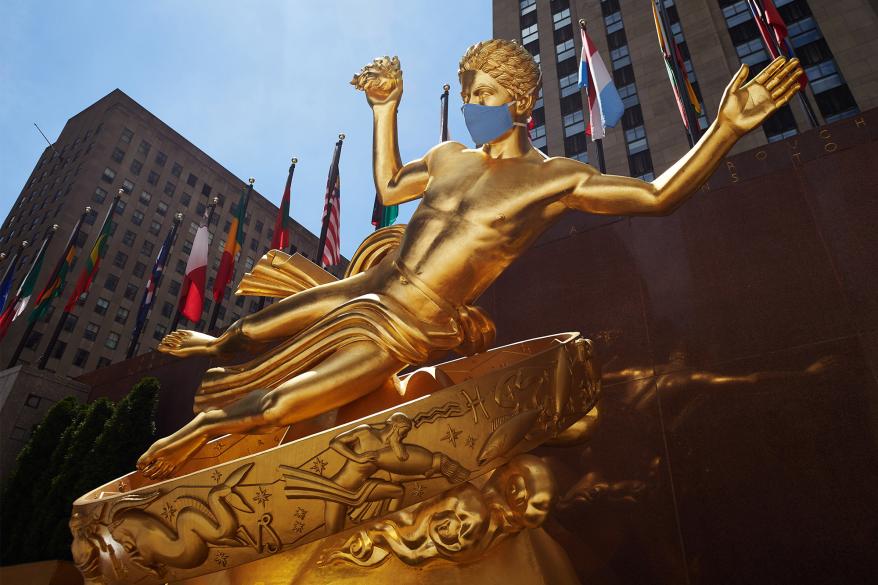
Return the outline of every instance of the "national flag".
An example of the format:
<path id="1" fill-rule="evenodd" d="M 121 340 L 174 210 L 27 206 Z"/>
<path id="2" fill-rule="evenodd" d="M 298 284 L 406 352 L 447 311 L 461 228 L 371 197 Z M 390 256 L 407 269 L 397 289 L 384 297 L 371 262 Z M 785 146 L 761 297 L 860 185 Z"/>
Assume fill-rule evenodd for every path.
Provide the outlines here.
<path id="1" fill-rule="evenodd" d="M 594 141 L 605 137 L 607 127 L 615 127 L 624 113 L 625 108 L 614 84 L 612 78 L 595 46 L 585 30 L 581 30 L 582 44 L 581 60 L 579 74 L 579 87 L 586 88 L 588 98 L 590 119 L 587 134 L 591 135 Z"/>
<path id="2" fill-rule="evenodd" d="M 64 312 L 70 312 L 81 295 L 88 291 L 90 285 L 98 271 L 101 260 L 104 256 L 108 247 L 109 240 L 112 230 L 112 220 L 119 197 L 118 194 L 114 199 L 107 214 L 89 255 L 85 267 L 77 281 L 75 288 L 64 308 Z"/>
<path id="3" fill-rule="evenodd" d="M 213 287 L 214 302 L 221 302 L 226 287 L 233 276 L 235 260 L 244 243 L 244 220 L 246 216 L 246 210 L 253 185 L 252 183 L 243 190 L 234 215 L 231 224 Z"/>
<path id="4" fill-rule="evenodd" d="M 321 260 L 321 265 L 327 267 L 335 265 L 340 262 L 340 179 L 337 171 L 335 174 L 335 180 L 331 189 L 327 189 L 325 200 L 323 215 L 323 221 L 327 225 L 325 239 L 325 243 Z"/>
<path id="5" fill-rule="evenodd" d="M 696 118 L 702 111 L 700 102 L 693 87 L 690 83 L 681 51 L 673 38 L 667 38 L 664 31 L 666 30 L 664 23 L 654 1 L 652 7 L 657 36 L 680 115 L 686 128 L 689 129 L 689 118 L 686 112 L 686 106 L 681 98 L 680 89 L 680 84 L 676 78 L 672 60 L 676 63 L 682 77 L 682 84 L 685 88 L 688 100 L 696 114 Z"/>
<path id="6" fill-rule="evenodd" d="M 209 244 L 210 237 L 209 228 L 210 218 L 214 208 L 212 203 L 205 212 L 202 225 L 198 228 L 186 265 L 184 281 L 181 290 L 178 306 L 179 313 L 191 322 L 196 323 L 200 320 L 203 309 L 203 303 L 206 285 L 206 278 Z"/>
<path id="7" fill-rule="evenodd" d="M 789 59 L 795 56 L 788 38 L 788 30 L 784 20 L 771 0 L 762 0 L 761 5 L 759 0 L 748 0 L 749 6 L 764 43 L 773 60 L 782 55 Z M 799 78 L 799 85 L 803 90 L 806 86 L 809 80 L 803 70 Z"/>
<path id="8" fill-rule="evenodd" d="M 344 138 L 344 134 L 340 134 L 334 150 L 326 186 L 321 231 L 318 246 L 317 255 L 320 259 L 321 266 L 326 267 L 338 264 L 341 258 L 340 253 L 340 194 L 339 161 Z M 375 213 L 373 209 L 373 222 L 375 218 Z"/>
<path id="9" fill-rule="evenodd" d="M 0 282 L 0 311 L 4 310 L 9 299 L 9 294 L 11 291 L 14 275 L 23 247 L 19 247 L 10 262 L 4 275 L 2 282 Z"/>
<path id="10" fill-rule="evenodd" d="M 289 170 L 284 192 L 275 223 L 271 246 L 272 249 L 284 250 L 290 245 L 290 231 L 289 218 L 291 187 L 291 183 L 297 159 L 293 157 Z"/>
<path id="11" fill-rule="evenodd" d="M 78 235 L 85 216 L 89 213 L 88 209 L 81 216 L 74 228 L 62 255 L 59 260 L 47 283 L 35 300 L 35 306 L 29 317 L 29 322 L 33 323 L 46 314 L 53 300 L 61 294 L 66 281 L 66 277 L 71 268 L 76 257 Z"/>
<path id="12" fill-rule="evenodd" d="M 0 340 L 4 336 L 12 322 L 22 314 L 27 306 L 40 273 L 46 249 L 56 230 L 53 229 L 45 238 L 37 255 L 20 286 L 16 294 L 0 316 Z"/>
<path id="13" fill-rule="evenodd" d="M 158 253 L 148 280 L 147 280 L 142 301 L 139 308 L 136 323 L 137 330 L 141 329 L 146 320 L 155 298 L 155 293 L 161 281 L 166 265 L 170 249 L 173 245 L 179 223 L 175 221 L 174 225 L 167 235 Z"/>

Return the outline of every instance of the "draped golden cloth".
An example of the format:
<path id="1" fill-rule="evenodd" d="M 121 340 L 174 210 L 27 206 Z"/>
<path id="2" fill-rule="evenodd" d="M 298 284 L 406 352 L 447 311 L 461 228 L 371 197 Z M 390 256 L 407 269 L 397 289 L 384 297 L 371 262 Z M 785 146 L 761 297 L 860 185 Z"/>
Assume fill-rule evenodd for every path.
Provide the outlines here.
<path id="1" fill-rule="evenodd" d="M 495 325 L 480 308 L 472 306 L 453 307 L 392 258 L 404 233 L 404 226 L 397 225 L 377 231 L 364 240 L 352 259 L 346 277 L 365 271 L 384 261 L 393 261 L 396 269 L 439 307 L 438 315 L 425 321 L 390 295 L 375 293 L 366 294 L 344 303 L 298 334 L 257 358 L 238 365 L 208 369 L 195 398 L 195 412 L 223 407 L 256 389 L 271 389 L 301 373 L 345 346 L 362 341 L 371 341 L 404 364 L 418 364 L 451 349 L 468 356 L 486 350 L 494 340 Z M 272 249 L 243 279 L 236 294 L 256 294 L 266 296 L 287 296 L 332 280 L 332 276 L 298 255 L 291 256 Z"/>

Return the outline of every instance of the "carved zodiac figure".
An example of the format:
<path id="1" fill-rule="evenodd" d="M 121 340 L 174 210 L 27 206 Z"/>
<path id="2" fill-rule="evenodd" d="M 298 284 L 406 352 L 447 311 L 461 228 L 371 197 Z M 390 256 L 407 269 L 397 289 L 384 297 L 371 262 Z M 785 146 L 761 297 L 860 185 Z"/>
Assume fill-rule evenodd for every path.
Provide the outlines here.
<path id="1" fill-rule="evenodd" d="M 430 451 L 418 445 L 406 444 L 404 440 L 412 427 L 412 422 L 404 413 L 394 413 L 385 423 L 360 425 L 333 438 L 329 446 L 344 457 L 345 461 L 337 472 L 327 480 L 305 471 L 287 466 L 281 466 L 287 484 L 285 491 L 287 497 L 316 497 L 324 500 L 326 530 L 329 535 L 343 529 L 347 514 L 359 520 L 376 515 L 376 510 L 361 508 L 366 503 L 380 503 L 377 512 L 396 511 L 406 491 L 399 482 L 372 477 L 380 470 L 408 479 L 441 474 L 454 483 L 465 481 L 470 472 L 444 453 Z M 360 512 L 355 514 L 350 510 L 354 507 L 360 508 Z"/>
<path id="2" fill-rule="evenodd" d="M 548 515 L 555 492 L 554 480 L 548 467 L 536 456 L 520 454 L 495 472 L 481 491 L 469 483 L 457 487 L 436 498 L 368 526 L 325 555 L 322 562 L 345 561 L 364 566 L 374 566 L 384 562 L 392 554 L 407 564 L 414 566 L 438 558 L 459 562 L 471 561 L 501 541 L 527 528 L 535 528 L 541 525 Z"/>
<path id="3" fill-rule="evenodd" d="M 143 505 L 143 501 L 125 502 L 124 498 L 109 514 L 108 525 L 110 534 L 120 543 L 128 554 L 130 561 L 158 576 L 162 576 L 166 567 L 189 568 L 201 565 L 208 557 L 210 544 L 220 544 L 240 546 L 240 542 L 234 538 L 240 523 L 234 510 L 251 513 L 252 509 L 235 489 L 252 467 L 252 463 L 240 467 L 230 474 L 226 480 L 209 491 L 206 502 L 191 496 L 182 496 L 177 502 L 189 501 L 175 516 L 174 526 L 170 527 L 158 517 L 142 509 L 127 507 L 131 505 Z"/>
<path id="4" fill-rule="evenodd" d="M 469 47 L 458 67 L 465 116 L 478 149 L 448 140 L 434 147 L 421 158 L 403 165 L 398 151 L 396 114 L 404 89 L 397 59 L 380 58 L 357 74 L 352 83 L 365 93 L 374 115 L 374 180 L 382 203 L 389 206 L 421 198 L 398 247 L 381 262 L 361 274 L 299 292 L 236 322 L 218 338 L 191 331 L 177 331 L 167 336 L 158 349 L 179 356 L 200 354 L 219 357 L 243 349 L 257 353 L 269 343 L 276 345 L 242 366 L 215 368 L 207 373 L 201 389 L 213 393 L 248 390 L 235 400 L 199 414 L 178 432 L 155 443 L 137 464 L 147 477 L 165 477 L 212 437 L 292 424 L 338 407 L 379 388 L 403 368 L 454 348 L 469 354 L 486 349 L 493 339 L 493 324 L 483 312 L 470 304 L 548 227 L 569 210 L 611 215 L 666 215 L 678 207 L 706 181 L 737 140 L 790 100 L 798 89 L 799 61 L 778 58 L 747 83 L 748 69 L 744 64 L 724 92 L 715 120 L 692 150 L 652 182 L 601 174 L 587 164 L 561 157 L 546 157 L 531 144 L 526 126 L 537 98 L 541 72 L 530 54 L 520 44 L 492 39 Z"/>

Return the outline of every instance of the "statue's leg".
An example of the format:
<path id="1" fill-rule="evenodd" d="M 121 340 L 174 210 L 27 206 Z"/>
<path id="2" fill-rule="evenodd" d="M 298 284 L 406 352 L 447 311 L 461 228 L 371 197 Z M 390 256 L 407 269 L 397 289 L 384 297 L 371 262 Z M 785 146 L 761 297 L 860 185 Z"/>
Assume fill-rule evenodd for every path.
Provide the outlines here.
<path id="1" fill-rule="evenodd" d="M 158 346 L 159 350 L 176 356 L 203 355 L 217 356 L 255 348 L 251 346 L 290 337 L 304 329 L 338 306 L 369 291 L 367 275 L 359 275 L 312 288 L 287 297 L 252 314 L 243 317 L 234 323 L 218 338 L 197 331 L 177 330 L 167 335 Z"/>
<path id="2" fill-rule="evenodd" d="M 156 441 L 138 461 L 138 468 L 149 478 L 162 478 L 171 475 L 174 469 L 212 438 L 230 433 L 243 433 L 255 428 L 270 426 L 278 427 L 296 423 L 348 403 L 378 388 L 406 365 L 391 356 L 372 341 L 359 341 L 337 351 L 320 363 L 271 390 L 256 390 L 225 407 L 200 413 L 191 421 L 172 435 Z"/>

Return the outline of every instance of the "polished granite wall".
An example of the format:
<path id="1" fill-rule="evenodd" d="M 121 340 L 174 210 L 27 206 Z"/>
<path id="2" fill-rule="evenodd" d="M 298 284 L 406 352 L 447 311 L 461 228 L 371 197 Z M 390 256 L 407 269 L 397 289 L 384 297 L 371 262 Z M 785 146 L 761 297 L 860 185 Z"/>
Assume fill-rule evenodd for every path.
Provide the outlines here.
<path id="1" fill-rule="evenodd" d="M 544 448 L 539 453 L 553 462 L 565 498 L 549 530 L 569 551 L 584 584 L 878 583 L 878 172 L 878 109 L 853 118 L 730 158 L 698 194 L 668 218 L 630 218 L 569 215 L 547 232 L 478 302 L 496 319 L 500 344 L 561 331 L 578 330 L 594 340 L 604 369 L 604 393 L 590 438 L 580 447 Z"/>

